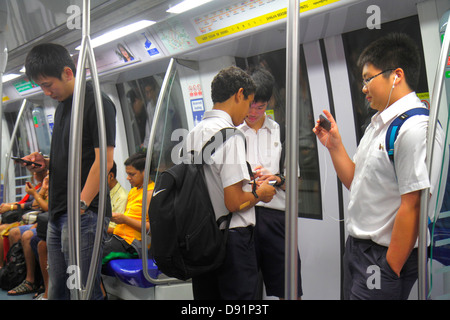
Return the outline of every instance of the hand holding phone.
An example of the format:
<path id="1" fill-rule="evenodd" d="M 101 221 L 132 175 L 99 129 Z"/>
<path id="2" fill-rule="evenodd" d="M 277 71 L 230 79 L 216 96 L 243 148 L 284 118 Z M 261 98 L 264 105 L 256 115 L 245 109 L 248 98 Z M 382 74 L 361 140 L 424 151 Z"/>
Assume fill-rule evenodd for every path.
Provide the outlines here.
<path id="1" fill-rule="evenodd" d="M 11 159 L 15 161 L 16 162 L 18 162 L 26 164 L 27 166 L 30 165 L 35 165 L 37 167 L 41 167 L 42 165 L 38 163 L 26 160 L 23 159 L 18 157 L 12 156 L 11 155 Z"/>
<path id="2" fill-rule="evenodd" d="M 319 125 L 327 131 L 329 131 L 331 128 L 331 123 L 324 115 L 320 114 L 319 117 Z"/>

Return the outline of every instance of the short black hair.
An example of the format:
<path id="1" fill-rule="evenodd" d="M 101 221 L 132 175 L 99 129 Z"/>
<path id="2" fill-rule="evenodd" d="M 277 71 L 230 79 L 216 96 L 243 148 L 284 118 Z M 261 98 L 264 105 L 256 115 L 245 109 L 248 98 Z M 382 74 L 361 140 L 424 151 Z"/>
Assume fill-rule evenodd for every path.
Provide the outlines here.
<path id="1" fill-rule="evenodd" d="M 250 75 L 256 86 L 256 89 L 254 99 L 255 102 L 265 102 L 269 101 L 272 96 L 274 84 L 274 78 L 270 72 L 260 67 L 254 67 L 256 68 L 251 68 L 246 72 Z"/>
<path id="2" fill-rule="evenodd" d="M 243 93 L 246 100 L 250 94 L 254 94 L 256 89 L 255 84 L 249 75 L 243 70 L 235 66 L 231 66 L 223 69 L 215 76 L 211 84 L 211 95 L 213 103 L 218 103 L 223 102 L 229 99 L 230 97 L 238 92 L 240 88 L 244 88 Z"/>
<path id="3" fill-rule="evenodd" d="M 31 49 L 26 58 L 25 62 L 26 74 L 30 80 L 35 80 L 41 76 L 50 77 L 55 77 L 61 80 L 61 76 L 65 67 L 70 67 L 74 75 L 76 74 L 76 68 L 73 60 L 66 48 L 58 44 L 50 43 L 45 43 L 37 45 Z"/>
<path id="4" fill-rule="evenodd" d="M 115 179 L 117 176 L 117 166 L 115 162 L 116 161 L 113 161 L 113 165 L 110 171 L 109 172 L 109 173 L 113 173 Z"/>
<path id="5" fill-rule="evenodd" d="M 146 154 L 142 152 L 137 152 L 128 158 L 124 163 L 125 166 L 132 166 L 139 171 L 141 171 L 141 172 L 145 170 Z"/>
<path id="6" fill-rule="evenodd" d="M 362 69 L 365 64 L 369 63 L 381 70 L 394 69 L 399 68 L 403 69 L 405 75 L 405 79 L 410 88 L 415 91 L 417 87 L 419 80 L 421 61 L 420 53 L 417 45 L 408 35 L 401 33 L 391 33 L 373 42 L 363 50 L 358 60 L 358 67 Z M 389 77 L 388 72 L 382 76 Z"/>

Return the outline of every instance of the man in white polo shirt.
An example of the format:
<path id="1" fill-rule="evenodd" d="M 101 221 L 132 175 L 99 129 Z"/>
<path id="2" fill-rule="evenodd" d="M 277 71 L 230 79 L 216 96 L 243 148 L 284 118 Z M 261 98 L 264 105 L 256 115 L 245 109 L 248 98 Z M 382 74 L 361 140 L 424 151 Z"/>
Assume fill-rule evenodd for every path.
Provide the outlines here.
<path id="1" fill-rule="evenodd" d="M 430 187 L 430 193 L 435 192 L 441 165 L 443 142 L 442 128 L 438 128 L 435 141 L 434 158 L 430 180 L 425 160 L 428 120 L 428 116 L 416 115 L 406 120 L 401 128 L 394 146 L 394 163 L 391 162 L 386 151 L 385 140 L 387 129 L 395 118 L 411 108 L 424 107 L 414 91 L 418 82 L 420 67 L 420 55 L 416 44 L 404 34 L 391 34 L 372 43 L 364 50 L 359 58 L 358 64 L 362 69 L 363 91 L 372 108 L 378 111 L 372 118 L 359 145 L 353 160 L 346 154 L 336 123 L 330 113 L 324 109 L 325 114 L 331 122 L 331 128 L 328 132 L 317 124 L 313 130 L 319 139 L 328 149 L 340 181 L 350 190 L 350 197 L 346 227 L 349 234 L 344 257 L 344 299 L 383 299 L 388 300 L 407 299 L 418 274 L 417 244 L 420 210 L 421 190 Z M 376 284 L 371 280 L 374 276 L 378 278 Z"/>
<path id="2" fill-rule="evenodd" d="M 211 158 L 213 164 L 204 166 L 205 177 L 208 190 L 217 219 L 232 212 L 227 244 L 227 253 L 224 264 L 217 270 L 192 279 L 194 299 L 250 300 L 255 298 L 258 271 L 253 236 L 253 228 L 255 224 L 255 215 L 253 207 L 259 201 L 267 202 L 271 200 L 276 192 L 274 187 L 270 186 L 267 182 L 259 186 L 253 194 L 250 184 L 250 179 L 245 156 L 245 141 L 243 135 L 235 135 L 226 140 L 215 152 Z M 205 143 L 215 134 L 222 129 L 238 126 L 243 122 L 254 96 L 255 86 L 251 78 L 242 69 L 235 67 L 230 67 L 222 70 L 214 77 L 211 87 L 212 91 L 213 110 L 205 112 L 204 119 L 185 137 L 188 150 L 200 151 Z"/>

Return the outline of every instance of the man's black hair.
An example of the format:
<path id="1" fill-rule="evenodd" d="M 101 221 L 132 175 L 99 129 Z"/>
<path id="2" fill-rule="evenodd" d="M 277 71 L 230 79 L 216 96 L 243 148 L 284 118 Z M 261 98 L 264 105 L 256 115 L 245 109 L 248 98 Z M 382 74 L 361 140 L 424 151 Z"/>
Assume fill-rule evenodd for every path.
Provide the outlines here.
<path id="1" fill-rule="evenodd" d="M 256 86 L 256 89 L 254 99 L 255 102 L 265 102 L 269 101 L 272 96 L 273 89 L 274 85 L 274 78 L 270 72 L 260 67 L 251 68 L 247 71 L 250 75 Z"/>
<path id="2" fill-rule="evenodd" d="M 109 173 L 113 173 L 115 179 L 117 176 L 117 166 L 115 162 L 114 160 L 113 165 Z"/>
<path id="3" fill-rule="evenodd" d="M 125 166 L 132 166 L 139 171 L 141 171 L 141 172 L 145 170 L 146 154 L 142 152 L 137 152 L 128 158 L 124 163 Z"/>
<path id="4" fill-rule="evenodd" d="M 246 100 L 250 94 L 254 94 L 256 89 L 254 82 L 251 78 L 246 72 L 239 68 L 234 66 L 222 69 L 214 78 L 211 85 L 211 95 L 213 103 L 218 103 L 223 102 L 229 99 L 230 97 L 238 92 L 240 88 L 243 88 L 243 93 Z"/>
<path id="5" fill-rule="evenodd" d="M 76 73 L 76 68 L 73 60 L 66 48 L 58 44 L 50 43 L 46 43 L 37 45 L 31 49 L 26 58 L 25 62 L 26 74 L 30 80 L 35 80 L 42 76 L 47 77 L 55 77 L 61 80 L 61 76 L 65 67 L 68 67 L 72 69 L 74 76 Z"/>
<path id="6" fill-rule="evenodd" d="M 375 67 L 383 71 L 389 69 L 394 69 L 399 68 L 403 69 L 405 75 L 405 79 L 410 88 L 415 91 L 417 87 L 419 80 L 421 60 L 419 50 L 415 42 L 408 36 L 402 33 L 392 33 L 373 42 L 363 50 L 358 60 L 358 67 L 363 68 L 365 64 L 370 63 Z M 387 78 L 390 74 L 386 73 L 382 75 Z"/>

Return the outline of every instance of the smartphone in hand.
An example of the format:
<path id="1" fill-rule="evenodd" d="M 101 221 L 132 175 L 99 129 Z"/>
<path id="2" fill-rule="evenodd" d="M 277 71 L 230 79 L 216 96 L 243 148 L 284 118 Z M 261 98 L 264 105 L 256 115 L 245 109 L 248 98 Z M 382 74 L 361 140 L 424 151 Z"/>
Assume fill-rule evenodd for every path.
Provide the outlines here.
<path id="1" fill-rule="evenodd" d="M 23 159 L 18 157 L 12 156 L 11 155 L 11 159 L 17 162 L 24 163 L 28 166 L 29 165 L 35 165 L 37 167 L 41 167 L 42 165 L 38 163 L 26 160 Z"/>
<path id="2" fill-rule="evenodd" d="M 321 114 L 320 116 L 319 114 L 319 121 L 320 119 L 319 125 L 323 128 L 328 131 L 331 129 L 331 123 L 325 116 Z"/>

